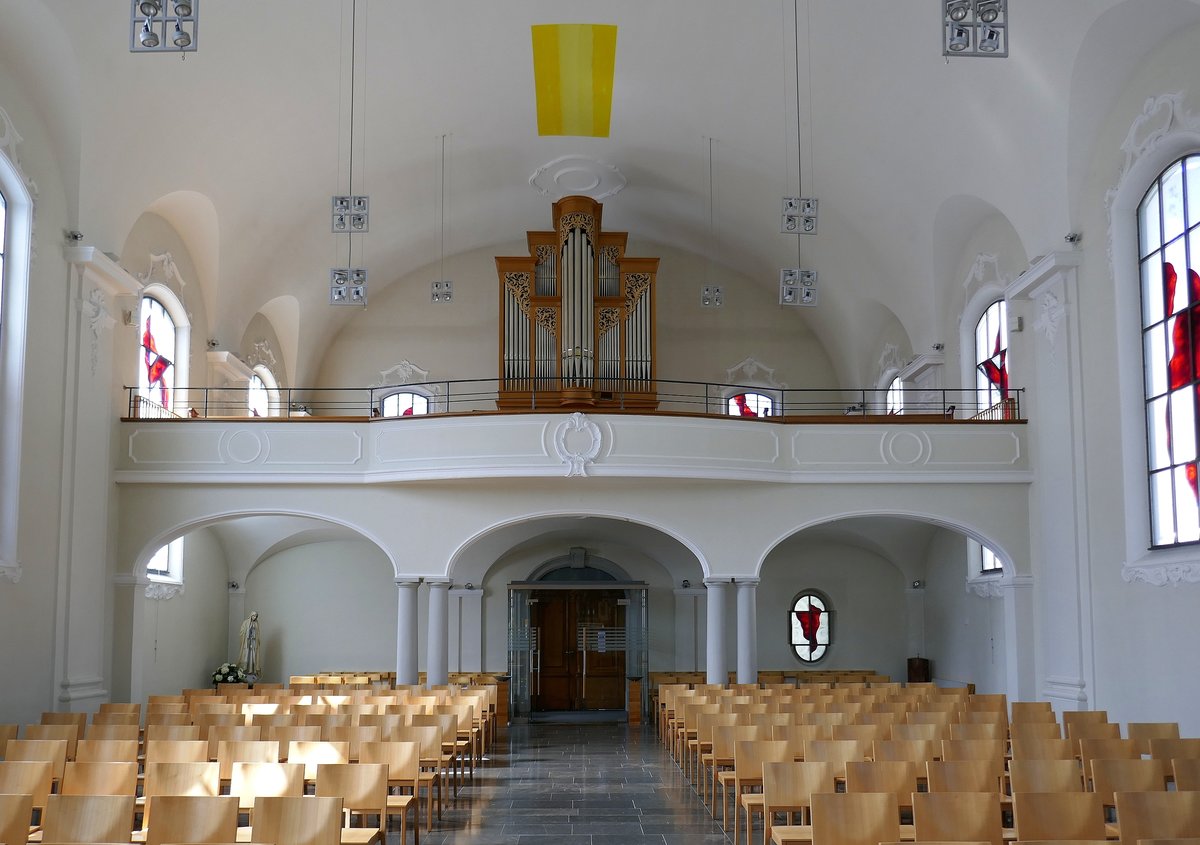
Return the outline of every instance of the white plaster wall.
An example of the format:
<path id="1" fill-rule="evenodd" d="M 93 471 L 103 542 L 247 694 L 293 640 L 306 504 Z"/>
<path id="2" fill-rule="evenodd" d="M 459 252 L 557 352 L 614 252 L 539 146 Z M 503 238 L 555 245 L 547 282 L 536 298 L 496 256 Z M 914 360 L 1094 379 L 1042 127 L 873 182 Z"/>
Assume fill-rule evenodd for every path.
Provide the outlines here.
<path id="1" fill-rule="evenodd" d="M 74 190 L 66 185 L 42 113 L 30 87 L 5 60 L 12 57 L 0 53 L 0 106 L 7 112 L 24 141 L 17 149 L 21 168 L 37 187 L 34 226 L 37 256 L 31 263 L 28 291 L 27 351 L 25 356 L 24 413 L 20 449 L 22 460 L 19 496 L 17 558 L 24 570 L 18 584 L 0 577 L 0 673 L 21 681 L 5 683 L 0 690 L 0 722 L 37 722 L 40 712 L 57 707 L 57 692 L 53 677 L 63 439 L 63 392 L 61 360 L 46 369 L 45 351 L 62 349 L 66 340 L 63 319 L 67 308 L 68 268 L 60 250 L 60 234 L 72 218 L 66 196 Z M 103 540 L 97 540 L 98 552 L 103 550 Z M 11 414 L 13 409 L 3 408 L 0 413 Z M 104 566 L 101 554 L 96 565 Z"/>
<path id="2" fill-rule="evenodd" d="M 335 541 L 303 545 L 269 557 L 252 569 L 245 585 L 245 613 L 258 610 L 262 640 L 262 681 L 267 682 L 286 682 L 289 675 L 341 669 L 393 669 L 396 662 L 396 630 L 397 596 L 392 567 L 379 548 L 365 541 Z"/>
<path id="3" fill-rule="evenodd" d="M 931 658 L 933 678 L 939 683 L 947 686 L 974 683 L 978 693 L 1006 692 L 1004 620 L 1001 598 L 982 598 L 966 591 L 967 538 L 952 532 L 939 530 L 930 544 L 925 582 L 924 651 L 920 656 Z"/>
<path id="4" fill-rule="evenodd" d="M 1186 112 L 1200 114 L 1200 54 L 1195 50 L 1200 30 L 1193 28 L 1175 33 L 1138 68 L 1122 91 L 1107 94 L 1112 106 L 1094 141 L 1095 155 L 1077 205 L 1082 216 L 1077 227 L 1085 233 L 1085 259 L 1079 270 L 1081 344 L 1084 368 L 1085 425 L 1088 462 L 1087 529 L 1090 547 L 1090 580 L 1084 585 L 1091 593 L 1096 679 L 1092 706 L 1108 710 L 1110 720 L 1132 721 L 1177 720 L 1185 735 L 1200 735 L 1200 712 L 1193 703 L 1200 699 L 1200 672 L 1196 671 L 1194 644 L 1200 641 L 1200 584 L 1160 587 L 1122 581 L 1129 533 L 1141 527 L 1126 523 L 1126 497 L 1141 504 L 1132 511 L 1145 520 L 1144 463 L 1127 477 L 1117 456 L 1144 448 L 1144 427 L 1137 399 L 1129 417 L 1113 412 L 1130 398 L 1119 389 L 1128 381 L 1133 397 L 1141 396 L 1140 371 L 1136 357 L 1126 358 L 1113 340 L 1126 321 L 1137 326 L 1137 310 L 1117 307 L 1116 286 L 1137 284 L 1136 266 L 1111 267 L 1105 252 L 1109 225 L 1105 193 L 1116 187 L 1126 159 L 1121 147 L 1132 124 L 1149 99 L 1165 93 L 1183 92 Z M 1200 555 L 1192 550 L 1148 554 L 1149 562 L 1171 560 L 1197 562 Z M 1075 599 L 1069 595 L 1041 596 L 1050 606 Z M 1134 227 L 1133 218 L 1114 223 Z"/>
<path id="5" fill-rule="evenodd" d="M 907 619 L 904 576 L 896 566 L 874 553 L 853 546 L 823 541 L 809 542 L 801 534 L 783 545 L 769 557 L 763 568 L 757 599 L 759 664 L 763 669 L 792 668 L 853 668 L 872 669 L 898 680 L 904 678 Z M 804 588 L 816 589 L 829 597 L 834 613 L 833 642 L 824 659 L 814 664 L 803 664 L 788 646 L 788 615 L 794 596 Z"/>
<path id="6" fill-rule="evenodd" d="M 147 600 L 145 608 L 144 655 L 144 689 L 146 694 L 177 694 L 181 689 L 211 686 L 211 673 L 220 664 L 237 656 L 227 654 L 228 566 L 222 548 L 210 530 L 202 529 L 187 535 L 184 540 L 184 592 L 168 600 Z"/>

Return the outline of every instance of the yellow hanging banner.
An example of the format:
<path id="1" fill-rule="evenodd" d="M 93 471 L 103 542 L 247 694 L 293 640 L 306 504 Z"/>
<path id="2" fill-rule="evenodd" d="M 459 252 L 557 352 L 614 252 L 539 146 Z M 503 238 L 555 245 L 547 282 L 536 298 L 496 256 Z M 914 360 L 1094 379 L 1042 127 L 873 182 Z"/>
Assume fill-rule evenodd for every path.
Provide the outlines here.
<path id="1" fill-rule="evenodd" d="M 538 135 L 609 137 L 613 80 L 614 76 L 617 27 L 613 25 L 580 24 L 532 25 L 532 40 L 537 107 Z"/>

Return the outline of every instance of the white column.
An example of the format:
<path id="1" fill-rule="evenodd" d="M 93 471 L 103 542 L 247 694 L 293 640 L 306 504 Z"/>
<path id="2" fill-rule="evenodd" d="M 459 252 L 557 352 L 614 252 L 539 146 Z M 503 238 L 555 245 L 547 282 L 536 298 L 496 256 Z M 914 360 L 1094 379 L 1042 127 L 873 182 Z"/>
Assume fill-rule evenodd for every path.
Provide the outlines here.
<path id="1" fill-rule="evenodd" d="M 726 588 L 730 582 L 729 578 L 710 578 L 704 580 L 707 590 L 707 644 L 706 679 L 708 683 L 719 684 L 726 684 L 728 680 L 725 634 L 725 596 Z"/>
<path id="2" fill-rule="evenodd" d="M 1032 631 L 1034 624 L 1032 577 L 1019 575 L 1001 585 L 1001 596 L 1003 604 L 1005 644 L 1007 696 L 1010 701 L 1025 700 L 1034 700 L 1038 697 L 1034 667 Z M 1086 702 L 1086 695 L 1082 695 L 1080 704 L 1066 709 L 1080 709 Z"/>
<path id="3" fill-rule="evenodd" d="M 446 579 L 426 579 L 429 587 L 427 656 L 427 685 L 444 684 L 448 683 L 448 604 L 450 581 Z"/>
<path id="4" fill-rule="evenodd" d="M 398 684 L 418 684 L 418 627 L 417 590 L 420 582 L 419 578 L 397 578 L 395 582 L 398 589 L 397 630 L 397 656 L 396 671 Z"/>
<path id="5" fill-rule="evenodd" d="M 674 670 L 682 672 L 696 672 L 702 670 L 704 656 L 701 647 L 705 633 L 705 618 L 700 609 L 701 600 L 706 596 L 706 589 L 689 586 L 674 589 L 675 603 L 675 653 Z"/>
<path id="6" fill-rule="evenodd" d="M 756 592 L 760 578 L 735 578 L 737 597 L 737 683 L 757 683 L 758 673 Z"/>
<path id="7" fill-rule="evenodd" d="M 1087 490 L 1086 434 L 1083 427 L 1082 366 L 1078 320 L 1077 266 L 1083 258 L 1080 252 L 1063 252 L 1046 255 L 1015 280 L 1005 292 L 1010 304 L 1010 325 L 1025 312 L 1024 321 L 1032 331 L 1009 340 L 1015 382 L 1029 384 L 1023 403 L 1036 409 L 1037 426 L 1030 426 L 1030 463 L 1039 469 L 1030 490 L 1030 567 L 1014 573 L 1018 578 L 1033 575 L 1038 582 L 1037 605 L 1026 614 L 1023 593 L 1014 593 L 1011 608 L 1006 598 L 1006 636 L 1022 638 L 1008 648 L 1010 686 L 1023 686 L 1034 655 L 1028 632 L 1038 630 L 1037 689 L 1026 689 L 1026 695 L 1050 700 L 1058 710 L 1089 709 L 1094 685 L 1093 636 Z M 1021 625 L 1021 615 L 1029 615 L 1029 621 Z"/>

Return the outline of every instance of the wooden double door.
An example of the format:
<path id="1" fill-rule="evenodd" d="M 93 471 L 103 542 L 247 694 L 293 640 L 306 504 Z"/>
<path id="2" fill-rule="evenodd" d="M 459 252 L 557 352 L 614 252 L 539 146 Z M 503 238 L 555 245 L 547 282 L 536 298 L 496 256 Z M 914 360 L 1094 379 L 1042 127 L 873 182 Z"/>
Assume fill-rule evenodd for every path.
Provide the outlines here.
<path id="1" fill-rule="evenodd" d="M 535 590 L 530 603 L 530 623 L 539 633 L 540 669 L 532 691 L 532 709 L 536 712 L 584 710 L 625 709 L 625 641 L 626 609 L 625 591 L 596 589 Z"/>

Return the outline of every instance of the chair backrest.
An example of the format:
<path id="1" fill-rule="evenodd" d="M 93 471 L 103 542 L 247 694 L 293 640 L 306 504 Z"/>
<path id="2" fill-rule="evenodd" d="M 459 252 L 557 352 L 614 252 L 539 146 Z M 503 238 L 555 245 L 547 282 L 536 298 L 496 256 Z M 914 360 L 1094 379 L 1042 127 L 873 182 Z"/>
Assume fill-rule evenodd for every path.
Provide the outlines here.
<path id="1" fill-rule="evenodd" d="M 1046 701 L 1035 701 L 1029 702 L 1015 701 L 1010 704 L 1011 714 L 1011 722 L 1015 724 L 1023 722 L 1034 722 L 1057 721 L 1051 703 Z"/>
<path id="2" fill-rule="evenodd" d="M 1150 754 L 1149 741 L 1153 739 L 1176 739 L 1180 737 L 1179 726 L 1177 722 L 1154 722 L 1150 723 L 1127 723 L 1126 728 L 1126 736 L 1131 739 L 1139 740 L 1142 754 Z"/>
<path id="3" fill-rule="evenodd" d="M 379 741 L 377 742 L 364 742 L 360 747 L 360 763 L 383 764 L 388 765 L 388 780 L 390 785 L 407 785 L 412 787 L 415 792 L 420 773 L 420 743 L 409 741 Z"/>
<path id="4" fill-rule="evenodd" d="M 892 731 L 892 740 L 911 740 L 939 742 L 948 734 L 947 726 L 939 724 L 920 724 L 904 723 L 894 725 Z"/>
<path id="5" fill-rule="evenodd" d="M 756 784 L 761 783 L 764 762 L 790 762 L 793 758 L 793 751 L 790 744 L 783 740 L 752 740 L 735 742 L 733 769 L 736 792 L 741 788 L 736 785 L 745 783 Z"/>
<path id="6" fill-rule="evenodd" d="M 1152 758 L 1157 760 L 1168 761 L 1176 759 L 1189 759 L 1200 758 L 1200 738 L 1184 738 L 1180 739 L 1149 739 L 1150 753 Z"/>
<path id="7" fill-rule="evenodd" d="M 148 740 L 145 745 L 145 760 L 147 764 L 151 762 L 209 762 L 209 757 L 208 751 L 209 747 L 207 740 Z"/>
<path id="8" fill-rule="evenodd" d="M 1012 793 L 1027 792 L 1083 792 L 1083 780 L 1079 764 L 1073 759 L 1018 759 L 1014 757 L 1009 763 L 1009 773 Z"/>
<path id="9" fill-rule="evenodd" d="M 1113 738 L 1103 739 L 1085 739 L 1079 740 L 1080 757 L 1085 776 L 1091 776 L 1091 761 L 1105 759 L 1122 759 L 1129 760 L 1140 759 L 1139 744 L 1136 740 Z"/>
<path id="10" fill-rule="evenodd" d="M 46 711 L 41 714 L 40 723 L 43 725 L 72 725 L 76 726 L 77 734 L 81 734 L 87 723 L 87 714 L 82 712 L 58 712 Z"/>
<path id="11" fill-rule="evenodd" d="M 266 727 L 264 735 L 265 739 L 279 742 L 280 761 L 287 760 L 291 743 L 299 741 L 308 742 L 320 742 L 320 727 L 313 725 L 276 725 Z"/>
<path id="12" fill-rule="evenodd" d="M 43 841 L 47 843 L 107 843 L 130 842 L 131 838 L 135 800 L 133 795 L 112 796 L 80 795 L 56 795 L 49 796 L 43 822 Z"/>
<path id="13" fill-rule="evenodd" d="M 1105 739 L 1120 739 L 1120 723 L 1092 722 L 1088 721 L 1066 725 L 1066 736 L 1073 741 Z"/>
<path id="14" fill-rule="evenodd" d="M 219 759 L 219 746 L 222 741 L 254 741 L 263 739 L 261 726 L 240 724 L 238 725 L 214 725 L 209 728 L 207 733 L 208 745 L 208 760 L 215 760 Z"/>
<path id="15" fill-rule="evenodd" d="M 93 718 L 91 725 L 104 726 L 140 726 L 141 721 L 140 714 L 133 712 L 109 712 L 107 713 L 96 713 Z M 86 736 L 86 727 L 84 730 Z"/>
<path id="16" fill-rule="evenodd" d="M 812 830 L 812 845 L 877 845 L 881 842 L 898 842 L 900 835 L 898 806 L 896 796 L 890 793 L 816 793 L 811 796 Z"/>
<path id="17" fill-rule="evenodd" d="M 232 765 L 230 795 L 239 798 L 242 807 L 253 807 L 257 796 L 302 796 L 304 792 L 304 765 L 296 763 L 261 762 L 236 762 Z"/>
<path id="18" fill-rule="evenodd" d="M 926 763 L 929 792 L 956 792 L 960 791 L 973 792 L 1000 792 L 999 779 L 1002 773 L 1002 761 L 986 760 L 959 760 L 955 761 L 931 761 Z"/>
<path id="19" fill-rule="evenodd" d="M 853 724 L 849 725 L 834 725 L 832 731 L 832 738 L 836 740 L 840 739 L 865 740 L 869 742 L 880 741 L 890 739 L 893 725 L 889 724 Z"/>
<path id="20" fill-rule="evenodd" d="M 78 739 L 82 732 L 82 728 L 75 722 L 62 723 L 38 724 L 26 725 L 23 731 L 24 738 L 28 740 L 66 740 L 66 761 L 75 759 L 76 748 Z"/>
<path id="21" fill-rule="evenodd" d="M 221 740 L 218 745 L 217 759 L 219 766 L 219 776 L 222 781 L 229 780 L 232 775 L 232 770 L 234 762 L 278 762 L 280 754 L 279 742 L 275 740 Z"/>
<path id="22" fill-rule="evenodd" d="M 428 765 L 441 759 L 441 729 L 435 725 L 409 725 L 399 730 L 395 735 L 399 741 L 412 741 L 418 743 L 421 749 L 420 754 L 423 764 Z"/>
<path id="23" fill-rule="evenodd" d="M 177 724 L 168 724 L 152 723 L 146 725 L 144 737 L 146 743 L 161 741 L 201 741 L 200 728 L 189 723 Z"/>
<path id="24" fill-rule="evenodd" d="M 927 792 L 913 794 L 912 799 L 915 834 L 917 842 L 930 842 L 954 840 L 986 841 L 994 845 L 1003 845 L 1000 794 L 993 792 Z"/>
<path id="25" fill-rule="evenodd" d="M 140 737 L 140 728 L 138 724 L 111 724 L 93 723 L 87 727 L 80 741 L 88 740 L 92 741 L 101 740 L 131 740 L 138 741 Z M 77 746 L 77 760 L 79 751 Z"/>
<path id="26" fill-rule="evenodd" d="M 60 793 L 67 795 L 136 795 L 138 772 L 138 763 L 134 761 L 123 762 L 105 761 L 68 761 L 66 765 Z"/>
<path id="27" fill-rule="evenodd" d="M 1072 740 L 1055 738 L 1035 737 L 1013 737 L 1011 744 L 1012 759 L 1034 759 L 1075 760 L 1078 744 Z"/>
<path id="28" fill-rule="evenodd" d="M 1013 796 L 1013 805 L 1016 834 L 1019 840 L 1033 839 L 1042 840 L 1091 840 L 1106 838 L 1104 809 L 1099 795 L 1087 792 L 1059 792 L 1055 793 L 1018 793 Z"/>
<path id="29" fill-rule="evenodd" d="M 305 764 L 305 780 L 316 780 L 319 764 L 344 764 L 349 762 L 349 744 L 345 742 L 303 741 L 294 741 L 289 744 L 287 762 Z"/>
<path id="30" fill-rule="evenodd" d="M 350 725 L 348 726 L 336 726 L 325 729 L 322 739 L 335 742 L 344 742 L 348 744 L 350 761 L 358 761 L 360 753 L 360 747 L 363 742 L 382 741 L 382 728 L 377 725 Z"/>
<path id="31" fill-rule="evenodd" d="M 149 798 L 146 807 L 146 845 L 163 845 L 167 843 L 234 843 L 237 835 L 239 802 L 236 796 L 155 795 Z"/>
<path id="32" fill-rule="evenodd" d="M 1120 845 L 1137 845 L 1142 840 L 1200 837 L 1200 792 L 1194 791 L 1117 792 L 1115 796 L 1115 803 L 1120 832 Z"/>
<path id="33" fill-rule="evenodd" d="M 191 761 L 189 762 L 149 762 L 145 763 L 144 793 L 147 798 L 153 795 L 186 795 L 211 796 L 220 794 L 219 763 L 204 761 Z"/>
<path id="34" fill-rule="evenodd" d="M 14 739 L 18 739 L 20 725 L 13 723 L 0 724 L 0 760 L 4 760 L 4 751 L 8 741 Z"/>
<path id="35" fill-rule="evenodd" d="M 44 809 L 52 789 L 53 775 L 53 765 L 50 761 L 38 760 L 28 761 L 6 760 L 0 762 L 0 794 L 22 794 L 32 796 L 34 808 Z"/>
<path id="36" fill-rule="evenodd" d="M 974 740 L 1003 741 L 1007 739 L 1007 725 L 1001 721 L 990 722 L 955 723 L 950 726 L 950 740 Z"/>
<path id="37" fill-rule="evenodd" d="M 0 791 L 0 845 L 25 845 L 28 840 L 32 815 L 33 801 L 32 796 L 28 794 L 11 794 Z"/>
<path id="38" fill-rule="evenodd" d="M 1055 720 L 1038 722 L 1034 721 L 1026 722 L 1015 722 L 1009 725 L 1009 736 L 1012 741 L 1021 740 L 1044 739 L 1062 739 L 1062 728 Z"/>
<path id="39" fill-rule="evenodd" d="M 833 762 L 839 765 L 839 776 L 844 776 L 846 763 L 852 761 L 863 761 L 870 756 L 872 747 L 870 742 L 857 740 L 814 740 L 804 744 L 803 754 L 805 760 Z"/>
<path id="40" fill-rule="evenodd" d="M 5 761 L 34 761 L 39 760 L 50 761 L 52 765 L 52 779 L 61 782 L 65 768 L 67 744 L 65 740 L 57 739 L 16 739 L 9 740 L 6 746 Z"/>
<path id="41" fill-rule="evenodd" d="M 1114 759 L 1092 759 L 1091 764 L 1092 791 L 1099 795 L 1105 806 L 1115 806 L 1114 793 L 1125 792 L 1161 791 L 1165 789 L 1164 771 L 1160 761 L 1136 758 L 1128 759 L 1116 758 Z"/>
<path id="42" fill-rule="evenodd" d="M 156 725 L 169 726 L 192 726 L 192 715 L 185 710 L 161 710 L 150 709 L 146 716 L 146 729 Z M 197 730 L 197 738 L 199 735 L 199 730 Z"/>
<path id="43" fill-rule="evenodd" d="M 256 799 L 251 837 L 252 842 L 276 845 L 340 845 L 342 822 L 342 801 L 340 797 L 296 796 L 264 796 Z"/>
<path id="44" fill-rule="evenodd" d="M 790 723 L 792 724 L 771 727 L 770 739 L 785 740 L 794 744 L 799 742 L 802 748 L 803 742 L 821 739 L 832 739 L 832 727 L 825 725 L 803 724 Z"/>
<path id="45" fill-rule="evenodd" d="M 318 768 L 316 780 L 316 795 L 324 797 L 341 797 L 344 811 L 354 814 L 359 813 L 372 815 L 386 814 L 389 768 L 387 764 L 359 763 L 323 764 Z"/>
<path id="46" fill-rule="evenodd" d="M 1007 748 L 1007 742 L 1003 739 L 951 739 L 943 741 L 941 759 L 947 761 L 970 760 L 999 760 L 1002 770 Z"/>
<path id="47" fill-rule="evenodd" d="M 872 746 L 874 760 L 881 761 L 905 760 L 923 763 L 936 758 L 939 745 L 932 740 L 908 740 L 893 739 L 875 741 Z"/>
<path id="48" fill-rule="evenodd" d="M 101 761 L 136 762 L 138 758 L 139 744 L 137 738 L 131 739 L 81 739 L 77 745 L 76 760 L 80 762 Z"/>
<path id="49" fill-rule="evenodd" d="M 1180 758 L 1172 761 L 1172 768 L 1176 789 L 1180 791 L 1200 791 L 1200 758 Z"/>
<path id="50" fill-rule="evenodd" d="M 918 779 L 925 775 L 924 765 L 915 761 L 849 761 L 845 764 L 847 792 L 889 792 L 896 795 L 899 806 L 911 806 L 912 794 L 918 791 Z"/>

